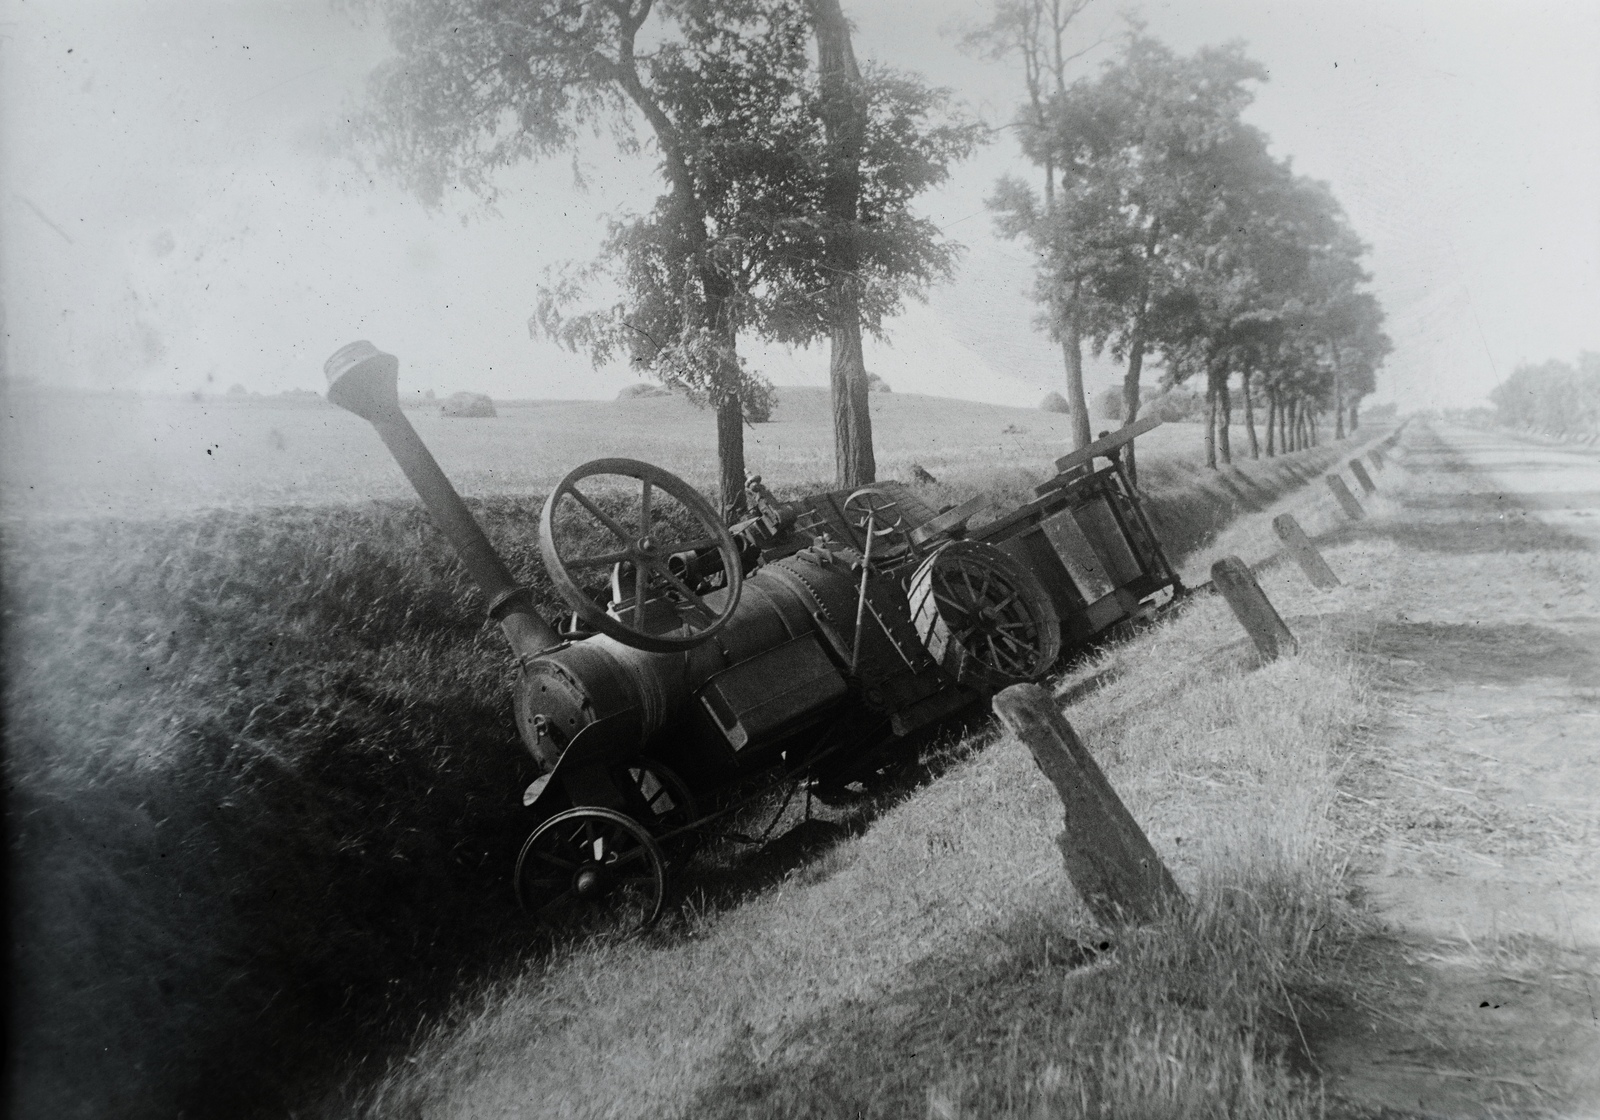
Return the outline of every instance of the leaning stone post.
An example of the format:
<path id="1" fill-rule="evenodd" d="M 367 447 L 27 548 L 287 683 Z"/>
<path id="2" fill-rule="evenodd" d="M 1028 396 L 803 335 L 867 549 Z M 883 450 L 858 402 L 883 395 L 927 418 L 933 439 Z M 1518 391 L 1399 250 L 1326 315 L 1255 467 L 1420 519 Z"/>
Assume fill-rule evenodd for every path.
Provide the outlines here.
<path id="1" fill-rule="evenodd" d="M 1353 520 L 1359 520 L 1365 517 L 1364 509 L 1339 475 L 1328 475 L 1326 479 L 1327 485 L 1338 501 L 1346 515 Z"/>
<path id="2" fill-rule="evenodd" d="M 1319 589 L 1328 590 L 1340 585 L 1340 580 L 1291 514 L 1285 513 L 1273 518 L 1273 529 L 1310 582 Z"/>
<path id="3" fill-rule="evenodd" d="M 993 707 L 1004 724 L 1028 747 L 1036 763 L 1054 785 L 1065 809 L 1065 830 L 1056 838 L 1072 883 L 1096 917 L 1105 925 L 1151 921 L 1185 898 L 1147 838 L 1047 692 L 1032 683 L 1008 687 L 994 698 Z"/>
<path id="4" fill-rule="evenodd" d="M 1296 640 L 1262 590 L 1250 568 L 1237 556 L 1228 556 L 1216 562 L 1211 570 L 1213 584 L 1227 601 L 1235 616 L 1254 642 L 1263 661 L 1270 661 L 1285 653 L 1293 653 L 1299 648 Z"/>
<path id="5" fill-rule="evenodd" d="M 1377 487 L 1359 459 L 1357 458 L 1349 461 L 1349 468 L 1366 495 L 1376 493 Z"/>

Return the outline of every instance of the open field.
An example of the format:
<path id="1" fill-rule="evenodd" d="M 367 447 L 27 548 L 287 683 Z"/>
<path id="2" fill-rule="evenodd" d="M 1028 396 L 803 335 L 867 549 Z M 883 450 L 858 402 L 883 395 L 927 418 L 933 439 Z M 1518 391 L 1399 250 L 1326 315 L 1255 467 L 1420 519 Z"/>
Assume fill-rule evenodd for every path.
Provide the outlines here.
<path id="1" fill-rule="evenodd" d="M 413 499 L 410 488 L 365 422 L 316 398 L 187 400 L 180 398 L 13 392 L 0 419 L 0 511 L 13 515 L 140 517 L 212 509 Z M 675 396 L 617 401 L 555 401 L 500 404 L 496 419 L 445 419 L 433 407 L 409 410 L 414 424 L 458 489 L 469 498 L 543 493 L 576 464 L 606 455 L 646 458 L 705 490 L 715 487 L 714 416 Z M 936 476 L 982 486 L 982 476 L 1048 471 L 1051 460 L 1070 449 L 1070 423 L 1065 415 L 909 394 L 872 394 L 871 401 L 880 477 L 905 479 L 916 462 Z M 748 469 L 784 485 L 832 479 L 832 430 L 825 389 L 781 388 L 773 422 L 746 428 Z M 1140 439 L 1140 453 L 1149 459 L 1197 455 L 1202 435 L 1199 425 L 1173 423 Z M 1235 427 L 1234 446 L 1244 447 L 1242 428 Z"/>
<path id="2" fill-rule="evenodd" d="M 533 774 L 513 730 L 505 689 L 509 659 L 453 556 L 412 500 L 272 509 L 242 486 L 252 476 L 236 464 L 240 508 L 125 519 L 59 516 L 14 522 L 5 536 L 7 767 L 17 891 L 17 986 L 13 1009 L 19 1113 L 46 1116 L 200 1116 L 274 1112 L 346 1073 L 351 1059 L 404 1043 L 427 1013 L 516 970 L 531 948 L 505 880 L 523 829 L 518 794 Z M 1332 446 L 1215 474 L 1196 470 L 1197 449 L 1142 457 L 1167 537 L 1187 551 L 1241 510 L 1258 509 L 1339 458 Z M 473 502 L 491 537 L 552 613 L 560 609 L 534 558 L 538 491 Z M 950 468 L 924 496 L 941 504 L 1001 481 L 1013 493 L 1040 478 L 1054 446 L 1020 467 L 948 441 L 976 468 Z M 330 461 L 393 469 L 368 429 Z M 943 412 L 919 420 L 936 433 L 969 421 L 966 404 L 939 401 Z M 635 443 L 632 454 L 670 461 L 671 449 Z M 1007 422 L 1023 426 L 1039 414 L 1011 410 Z M 338 414 L 307 407 L 319 424 Z"/>

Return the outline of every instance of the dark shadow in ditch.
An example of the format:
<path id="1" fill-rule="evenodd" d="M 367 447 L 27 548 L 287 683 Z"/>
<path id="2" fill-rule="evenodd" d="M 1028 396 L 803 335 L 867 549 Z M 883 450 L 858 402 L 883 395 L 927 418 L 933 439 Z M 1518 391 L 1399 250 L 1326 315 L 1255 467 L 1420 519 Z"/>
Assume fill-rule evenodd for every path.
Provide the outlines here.
<path id="1" fill-rule="evenodd" d="M 403 1053 L 414 1026 L 448 1012 L 459 993 L 479 990 L 486 981 L 513 976 L 532 963 L 550 961 L 582 941 L 572 933 L 551 936 L 515 910 L 504 881 L 519 838 L 464 815 L 462 831 L 479 851 L 478 866 L 440 900 L 416 883 L 401 890 L 408 903 L 391 915 L 373 916 L 385 924 L 410 912 L 428 917 L 429 938 L 439 938 L 438 922 L 452 912 L 470 915 L 453 935 L 436 940 L 419 957 L 390 957 L 366 963 L 363 975 L 384 964 L 404 967 L 387 990 L 364 992 L 346 985 L 319 983 L 309 999 L 291 999 L 279 1021 L 286 1024 L 299 1017 L 324 1023 L 300 1040 L 295 1053 L 307 1054 L 323 1044 L 323 1060 L 315 1060 L 296 1086 L 291 1100 L 327 1100 L 331 1090 L 343 1101 L 358 1102 L 363 1080 L 379 1075 L 384 1065 Z M 922 763 L 885 772 L 853 805 L 810 818 L 782 821 L 767 844 L 738 852 L 708 851 L 672 870 L 676 883 L 668 914 L 648 938 L 665 945 L 694 934 L 694 911 L 729 907 L 794 875 L 829 875 L 826 851 L 844 838 L 865 831 L 874 820 L 994 737 L 973 732 L 992 725 L 986 708 L 978 708 L 966 720 L 944 726 L 945 739 L 925 751 Z M 1252 465 L 1270 480 L 1293 479 L 1288 486 L 1264 485 L 1234 469 L 1187 495 L 1186 532 L 1166 544 L 1175 559 L 1243 513 L 1264 508 L 1327 466 L 1340 452 L 1326 448 Z M 340 1022 L 352 1029 L 348 1045 L 327 1046 L 328 1026 Z M 1222 654 L 1249 660 L 1254 652 L 1243 639 Z M 947 966 L 933 963 L 928 990 L 942 1000 L 936 977 Z M 775 810 L 784 793 L 776 791 L 754 811 Z M 474 905 L 467 881 L 484 890 L 484 902 Z M 357 1072 L 330 1078 L 342 1060 Z M 621 930 L 601 928 L 601 936 L 623 936 Z M 1015 963 L 988 977 L 997 983 Z"/>

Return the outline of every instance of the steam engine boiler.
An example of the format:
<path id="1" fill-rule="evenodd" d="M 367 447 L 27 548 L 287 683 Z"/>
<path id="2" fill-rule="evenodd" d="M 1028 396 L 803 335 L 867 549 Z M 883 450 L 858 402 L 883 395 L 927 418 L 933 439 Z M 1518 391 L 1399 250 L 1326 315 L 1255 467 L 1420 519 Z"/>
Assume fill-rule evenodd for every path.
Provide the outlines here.
<path id="1" fill-rule="evenodd" d="M 598 459 L 574 469 L 550 492 L 539 519 L 540 550 L 549 579 L 573 612 L 559 627 L 540 615 L 424 445 L 398 403 L 398 360 L 358 341 L 327 361 L 328 399 L 372 423 L 485 595 L 517 658 L 516 725 L 541 774 L 524 794 L 532 829 L 516 864 L 515 885 L 524 907 L 547 919 L 602 899 L 642 923 L 655 919 L 665 897 L 668 856 L 682 839 L 738 806 L 740 794 L 786 778 L 833 789 L 871 772 L 911 736 L 1008 685 L 1044 676 L 1067 647 L 1078 650 L 1097 633 L 1182 590 L 1116 457 L 1116 448 L 1150 424 L 1131 429 L 1057 462 L 1061 471 L 1020 508 L 999 514 L 979 499 L 940 513 L 896 483 L 780 501 L 754 476 L 747 490 L 751 515 L 730 526 L 696 490 L 665 470 L 631 458 Z"/>

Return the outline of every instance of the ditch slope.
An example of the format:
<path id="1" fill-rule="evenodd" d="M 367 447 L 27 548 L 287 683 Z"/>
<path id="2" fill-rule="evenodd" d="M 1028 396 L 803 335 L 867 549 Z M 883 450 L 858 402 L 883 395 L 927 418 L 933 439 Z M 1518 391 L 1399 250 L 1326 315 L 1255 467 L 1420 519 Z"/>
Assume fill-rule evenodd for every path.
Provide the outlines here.
<path id="1" fill-rule="evenodd" d="M 531 777 L 505 702 L 505 651 L 450 551 L 411 502 L 373 507 L 221 511 L 143 521 L 106 518 L 21 526 L 4 538 L 8 824 L 12 869 L 13 990 L 10 1103 L 16 1114 L 61 1117 L 279 1114 L 412 1036 L 418 1024 L 533 957 L 532 969 L 546 967 L 504 885 L 524 825 L 516 795 Z M 1347 442 L 1217 472 L 1151 455 L 1145 475 L 1163 535 L 1178 553 L 1195 547 L 1233 516 L 1262 508 L 1351 452 Z M 530 540 L 537 496 L 475 503 L 491 539 L 544 594 Z M 957 500 L 995 480 L 986 476 L 927 488 L 933 502 Z M 1016 470 L 1009 502 L 1039 480 Z M 771 880 L 750 873 L 734 893 Z"/>

